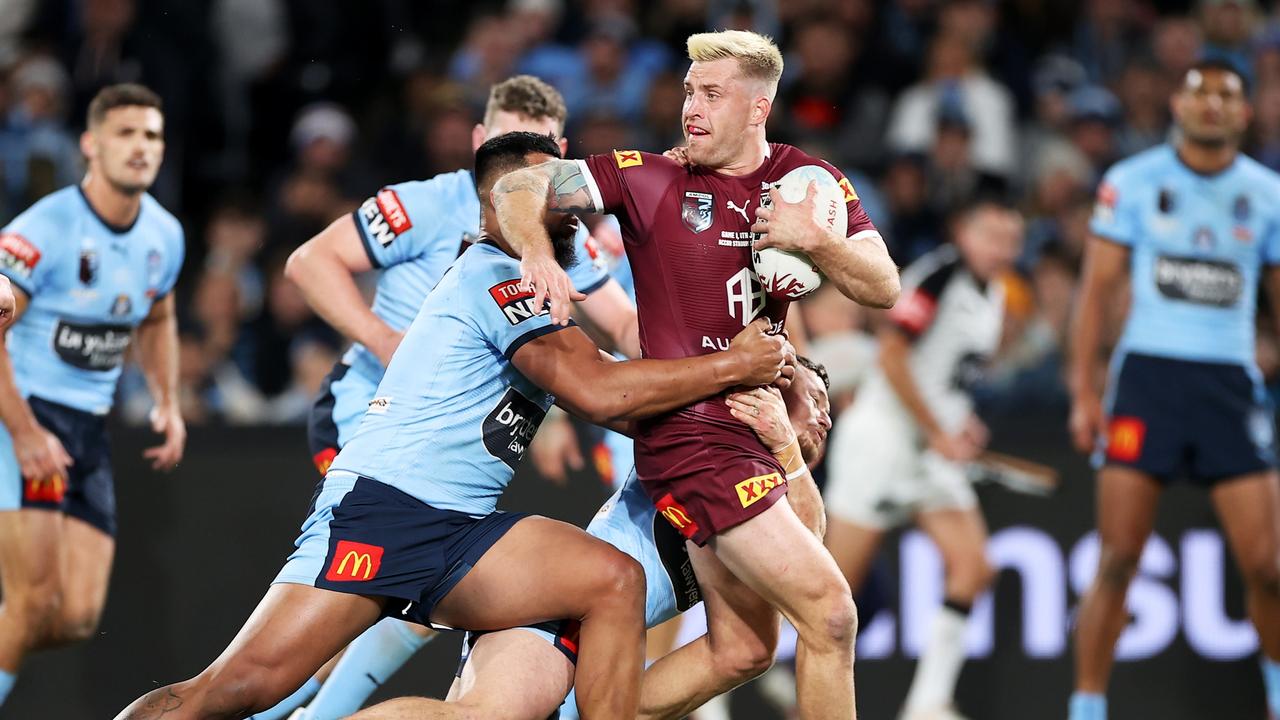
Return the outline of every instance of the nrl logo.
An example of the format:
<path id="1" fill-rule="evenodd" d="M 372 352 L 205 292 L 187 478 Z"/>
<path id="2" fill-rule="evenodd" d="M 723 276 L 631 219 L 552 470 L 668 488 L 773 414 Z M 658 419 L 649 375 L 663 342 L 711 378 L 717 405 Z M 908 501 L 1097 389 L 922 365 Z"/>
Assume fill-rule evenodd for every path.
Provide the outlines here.
<path id="1" fill-rule="evenodd" d="M 684 223 L 692 232 L 697 233 L 704 231 L 712 225 L 714 200 L 712 194 L 694 191 L 686 191 L 682 206 L 681 218 Z"/>

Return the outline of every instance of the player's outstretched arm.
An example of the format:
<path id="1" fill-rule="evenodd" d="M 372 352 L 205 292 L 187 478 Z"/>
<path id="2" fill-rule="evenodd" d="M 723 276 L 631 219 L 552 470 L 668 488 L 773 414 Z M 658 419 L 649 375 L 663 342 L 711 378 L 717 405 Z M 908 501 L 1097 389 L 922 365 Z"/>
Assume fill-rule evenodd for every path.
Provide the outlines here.
<path id="1" fill-rule="evenodd" d="M 1086 244 L 1082 284 L 1071 328 L 1069 386 L 1072 396 L 1072 409 L 1069 424 L 1074 445 L 1081 452 L 1089 452 L 1102 428 L 1103 416 L 1100 391 L 1096 383 L 1105 312 L 1113 296 L 1114 289 L 1120 284 L 1129 268 L 1130 249 L 1122 245 L 1094 236 Z"/>
<path id="2" fill-rule="evenodd" d="M 869 307 L 888 308 L 895 304 L 901 291 L 898 271 L 879 233 L 869 229 L 847 238 L 830 232 L 814 221 L 814 205 L 817 194 L 816 184 L 811 183 L 804 199 L 796 203 L 786 202 L 777 189 L 771 189 L 772 207 L 758 207 L 756 211 L 757 220 L 751 229 L 763 237 L 754 244 L 757 249 L 772 247 L 805 253 L 843 294 L 858 303 Z"/>
<path id="3" fill-rule="evenodd" d="M 563 325 L 568 322 L 571 300 L 583 300 L 585 296 L 575 291 L 565 272 L 555 260 L 551 241 L 544 222 L 546 212 L 600 212 L 593 201 L 580 165 L 574 161 L 557 159 L 511 172 L 498 179 L 491 192 L 491 200 L 496 211 L 503 238 L 521 260 L 522 283 L 525 288 L 533 290 L 535 307 L 541 307 L 546 298 L 551 298 L 551 316 L 554 322 Z"/>
<path id="4" fill-rule="evenodd" d="M 781 336 L 768 334 L 770 323 L 762 318 L 752 323 L 734 338 L 728 350 L 694 357 L 666 360 L 638 360 L 619 362 L 602 353 L 586 334 L 576 327 L 544 335 L 521 346 L 512 357 L 512 362 L 527 378 L 556 397 L 559 405 L 595 424 L 610 424 L 649 417 L 685 406 L 739 385 L 755 386 L 771 383 L 783 372 L 788 354 L 785 341 Z"/>
<path id="5" fill-rule="evenodd" d="M 373 266 L 363 246 L 354 218 L 349 213 L 335 220 L 324 230 L 296 249 L 289 257 L 285 269 L 285 275 L 300 288 L 309 306 L 322 318 L 346 337 L 360 343 L 372 351 L 385 366 L 399 343 L 403 335 L 373 313 L 355 282 L 355 275 L 371 270 Z"/>
<path id="6" fill-rule="evenodd" d="M 170 292 L 152 305 L 147 317 L 139 324 L 136 330 L 140 354 L 140 363 L 155 405 L 150 417 L 153 431 L 164 435 L 164 443 L 144 451 L 144 457 L 150 459 L 155 469 L 169 470 L 178 464 L 184 454 L 186 431 L 179 405 L 178 376 L 179 371 L 177 325 L 174 293 Z"/>

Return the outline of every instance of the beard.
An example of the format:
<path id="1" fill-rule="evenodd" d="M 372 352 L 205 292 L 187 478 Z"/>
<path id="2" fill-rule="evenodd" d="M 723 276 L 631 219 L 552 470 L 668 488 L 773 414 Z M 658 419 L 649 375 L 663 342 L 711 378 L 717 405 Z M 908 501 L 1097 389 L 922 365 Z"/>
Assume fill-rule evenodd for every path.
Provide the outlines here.
<path id="1" fill-rule="evenodd" d="M 551 234 L 553 251 L 556 262 L 564 269 L 570 269 L 578 263 L 575 240 L 576 236 L 576 224 L 564 231 L 558 231 Z"/>

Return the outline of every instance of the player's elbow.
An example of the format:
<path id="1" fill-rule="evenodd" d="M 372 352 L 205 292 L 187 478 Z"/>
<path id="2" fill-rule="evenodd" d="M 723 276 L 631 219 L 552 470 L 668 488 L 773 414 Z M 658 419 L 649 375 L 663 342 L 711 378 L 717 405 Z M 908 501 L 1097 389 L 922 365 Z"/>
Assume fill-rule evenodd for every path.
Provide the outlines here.
<path id="1" fill-rule="evenodd" d="M 308 267 L 314 259 L 314 249 L 309 242 L 295 249 L 287 258 L 284 270 L 285 277 L 295 284 L 301 286 L 307 273 Z"/>
<path id="2" fill-rule="evenodd" d="M 895 305 L 901 293 L 901 287 L 899 275 L 896 269 L 891 264 L 889 268 L 877 282 L 873 283 L 863 304 L 880 309 L 889 309 Z"/>

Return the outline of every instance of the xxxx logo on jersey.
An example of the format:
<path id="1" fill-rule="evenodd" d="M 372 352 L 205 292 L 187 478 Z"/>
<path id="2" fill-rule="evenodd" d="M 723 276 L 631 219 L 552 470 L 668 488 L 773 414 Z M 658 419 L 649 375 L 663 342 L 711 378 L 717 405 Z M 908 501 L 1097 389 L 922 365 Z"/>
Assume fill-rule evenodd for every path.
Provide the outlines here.
<path id="1" fill-rule="evenodd" d="M 750 478 L 735 485 L 735 490 L 742 507 L 747 508 L 767 495 L 772 489 L 784 485 L 787 481 L 777 472 Z"/>
<path id="2" fill-rule="evenodd" d="M 643 165 L 643 157 L 639 151 L 629 150 L 624 151 L 614 150 L 613 153 L 616 163 L 619 169 L 624 169 Z"/>

